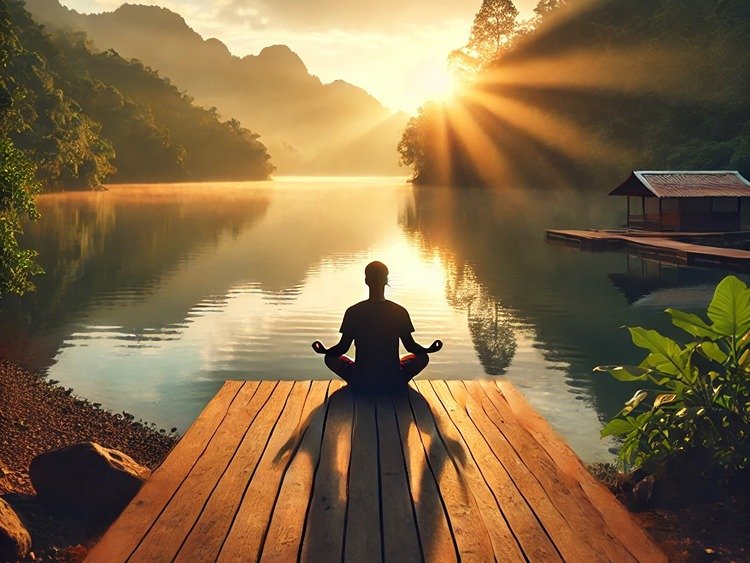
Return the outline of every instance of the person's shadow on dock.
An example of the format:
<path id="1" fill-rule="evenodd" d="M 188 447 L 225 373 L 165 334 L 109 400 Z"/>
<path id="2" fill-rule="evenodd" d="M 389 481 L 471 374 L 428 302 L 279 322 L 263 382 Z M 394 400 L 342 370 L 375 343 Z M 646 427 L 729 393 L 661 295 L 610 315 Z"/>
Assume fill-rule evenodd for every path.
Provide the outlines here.
<path id="1" fill-rule="evenodd" d="M 446 470 L 457 477 L 460 495 L 469 495 L 468 489 L 461 476 L 466 457 L 464 445 L 448 437 L 441 427 L 440 417 L 435 416 L 428 401 L 412 387 L 400 394 L 379 396 L 357 394 L 345 386 L 335 391 L 300 423 L 294 434 L 275 455 L 274 462 L 303 456 L 314 469 L 313 488 L 308 506 L 299 555 L 301 559 L 330 560 L 380 559 L 384 543 L 380 538 L 396 530 L 400 543 L 418 559 L 427 560 L 434 559 L 450 540 L 448 522 L 440 491 L 441 478 Z M 400 558 L 412 558 L 405 551 Z"/>

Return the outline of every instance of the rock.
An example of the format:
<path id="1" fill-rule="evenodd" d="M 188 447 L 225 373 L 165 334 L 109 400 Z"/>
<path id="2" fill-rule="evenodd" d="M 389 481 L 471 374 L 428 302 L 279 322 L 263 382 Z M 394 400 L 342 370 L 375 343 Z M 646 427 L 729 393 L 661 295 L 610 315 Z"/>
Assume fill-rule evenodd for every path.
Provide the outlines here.
<path id="1" fill-rule="evenodd" d="M 69 509 L 77 511 L 79 516 L 91 521 L 114 520 L 135 495 L 143 483 L 150 475 L 150 471 L 125 454 L 116 450 L 103 447 L 96 443 L 86 442 L 40 454 L 32 460 L 30 467 L 30 477 L 33 485 L 41 500 L 61 505 Z"/>
<path id="2" fill-rule="evenodd" d="M 648 475 L 638 482 L 633 489 L 633 495 L 636 507 L 641 508 L 648 506 L 652 496 L 655 480 L 654 475 Z"/>
<path id="3" fill-rule="evenodd" d="M 29 553 L 31 546 L 31 538 L 29 533 L 23 525 L 15 512 L 4 500 L 0 498 L 0 561 L 15 561 L 24 558 Z"/>

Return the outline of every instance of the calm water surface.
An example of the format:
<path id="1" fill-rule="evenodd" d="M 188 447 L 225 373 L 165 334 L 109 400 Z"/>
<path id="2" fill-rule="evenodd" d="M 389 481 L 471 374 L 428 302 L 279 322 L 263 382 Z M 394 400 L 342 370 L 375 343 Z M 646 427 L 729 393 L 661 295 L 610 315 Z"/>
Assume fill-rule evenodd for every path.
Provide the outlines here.
<path id="1" fill-rule="evenodd" d="M 39 279 L 37 293 L 21 299 L 9 298 L 0 303 L 0 354 L 75 389 L 76 394 L 113 410 L 184 431 L 225 379 L 328 379 L 322 359 L 309 348 L 313 339 L 335 344 L 344 308 L 366 297 L 362 268 L 373 259 L 383 260 L 392 271 L 387 296 L 409 308 L 416 328 L 415 339 L 426 345 L 439 337 L 446 343 L 422 377 L 467 379 L 500 376 L 509 378 L 587 461 L 611 459 L 612 443 L 598 439 L 599 427 L 635 391 L 590 370 L 594 365 L 639 361 L 621 325 L 640 325 L 670 330 L 662 310 L 669 305 L 692 310 L 704 309 L 724 272 L 673 267 L 622 253 L 586 253 L 544 241 L 544 228 L 618 227 L 624 217 L 623 202 L 600 197 L 508 190 L 484 191 L 413 188 L 401 179 L 320 179 L 284 178 L 268 183 L 243 183 L 111 186 L 109 192 L 42 195 L 37 201 L 44 220 L 27 228 L 25 243 L 39 250 L 47 274 Z"/>

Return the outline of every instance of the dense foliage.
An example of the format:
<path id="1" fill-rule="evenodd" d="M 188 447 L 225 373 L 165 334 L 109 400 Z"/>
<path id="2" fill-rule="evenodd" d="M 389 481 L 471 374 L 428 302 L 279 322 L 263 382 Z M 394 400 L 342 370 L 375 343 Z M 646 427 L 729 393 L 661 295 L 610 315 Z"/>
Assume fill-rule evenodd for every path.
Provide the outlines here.
<path id="1" fill-rule="evenodd" d="M 620 381 L 652 383 L 656 388 L 639 390 L 625 405 L 621 412 L 602 429 L 602 436 L 614 435 L 624 438 L 619 457 L 625 465 L 641 465 L 688 454 L 700 450 L 708 453 L 715 465 L 731 473 L 750 465 L 750 289 L 736 277 L 728 276 L 718 285 L 707 312 L 709 323 L 698 316 L 668 308 L 673 324 L 692 336 L 692 341 L 683 345 L 654 331 L 636 327 L 629 328 L 634 344 L 650 352 L 639 366 L 604 366 L 596 369 L 607 372 Z"/>
<path id="2" fill-rule="evenodd" d="M 98 187 L 104 178 L 116 181 L 160 181 L 226 179 L 265 179 L 272 170 L 266 150 L 255 135 L 233 120 L 221 122 L 215 109 L 197 108 L 190 97 L 137 61 L 126 61 L 114 52 L 94 53 L 82 33 L 59 32 L 51 36 L 35 23 L 20 1 L 2 2 L 3 25 L 17 37 L 20 51 L 8 67 L 15 118 L 15 128 L 10 138 L 37 166 L 37 175 L 47 189 Z"/>
<path id="3" fill-rule="evenodd" d="M 25 55 L 10 25 L 2 4 L 0 4 L 0 297 L 9 293 L 22 294 L 32 288 L 30 277 L 41 271 L 34 261 L 36 254 L 32 251 L 19 248 L 17 237 L 21 232 L 21 219 L 25 217 L 36 219 L 37 213 L 32 196 L 38 191 L 39 185 L 35 177 L 35 168 L 24 153 L 15 147 L 10 135 L 18 131 L 18 125 L 22 122 L 19 110 L 22 105 L 9 70 L 18 64 L 18 59 Z"/>
<path id="4" fill-rule="evenodd" d="M 750 28 L 750 4 L 745 0 L 571 0 L 560 2 L 541 0 L 531 21 L 517 22 L 514 34 L 492 62 L 482 65 L 458 97 L 441 109 L 421 112 L 406 128 L 399 147 L 403 163 L 413 163 L 417 183 L 503 185 L 511 182 L 540 187 L 559 185 L 601 189 L 622 179 L 632 169 L 735 169 L 750 175 L 750 58 L 744 55 Z M 453 63 L 466 63 L 467 58 L 454 56 Z"/>

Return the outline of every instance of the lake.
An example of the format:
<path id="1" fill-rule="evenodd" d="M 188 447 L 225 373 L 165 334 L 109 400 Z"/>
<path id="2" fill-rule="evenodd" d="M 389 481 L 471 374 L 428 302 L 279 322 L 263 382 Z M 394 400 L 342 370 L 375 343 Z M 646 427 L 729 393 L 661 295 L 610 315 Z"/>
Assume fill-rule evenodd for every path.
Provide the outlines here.
<path id="1" fill-rule="evenodd" d="M 73 388 L 75 394 L 112 410 L 183 432 L 226 379 L 325 379 L 331 376 L 309 345 L 315 339 L 335 344 L 344 309 L 367 296 L 363 268 L 371 259 L 385 261 L 391 272 L 387 297 L 408 307 L 416 328 L 415 339 L 426 346 L 439 337 L 445 343 L 421 377 L 464 379 L 502 376 L 513 382 L 586 461 L 611 460 L 614 442 L 599 440 L 599 429 L 637 389 L 592 371 L 594 365 L 637 362 L 643 356 L 632 347 L 623 325 L 647 326 L 674 333 L 662 311 L 669 306 L 704 312 L 716 284 L 727 272 L 676 267 L 621 253 L 589 253 L 545 241 L 545 228 L 617 227 L 624 223 L 624 200 L 600 196 L 507 189 L 471 190 L 413 187 L 400 178 L 280 178 L 272 182 L 110 186 L 106 192 L 47 194 L 37 198 L 42 220 L 27 226 L 23 243 L 38 250 L 46 274 L 37 279 L 38 291 L 23 298 L 9 297 L 0 302 L 0 355 Z"/>

